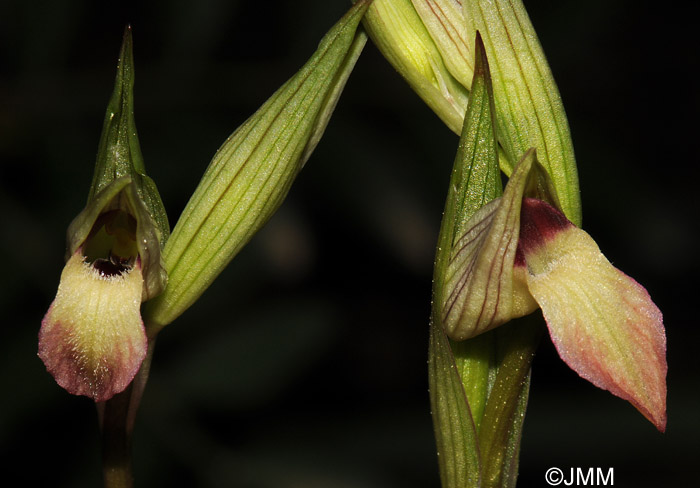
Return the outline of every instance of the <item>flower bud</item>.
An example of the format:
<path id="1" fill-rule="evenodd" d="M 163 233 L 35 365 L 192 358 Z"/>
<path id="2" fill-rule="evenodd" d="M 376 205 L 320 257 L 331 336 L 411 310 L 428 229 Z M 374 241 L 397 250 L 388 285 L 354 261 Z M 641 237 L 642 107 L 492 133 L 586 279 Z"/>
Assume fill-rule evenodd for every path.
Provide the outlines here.
<path id="1" fill-rule="evenodd" d="M 476 32 L 480 32 L 492 67 L 494 92 L 497 115 L 497 139 L 500 145 L 499 164 L 506 175 L 510 175 L 519 159 L 530 147 L 536 148 L 542 165 L 550 175 L 565 214 L 577 225 L 581 225 L 581 208 L 576 163 L 567 119 L 556 84 L 533 27 L 520 0 L 509 2 L 478 0 L 375 0 L 369 9 L 364 22 L 370 36 L 385 57 L 406 80 L 413 89 L 454 133 L 461 134 L 474 68 Z"/>
<path id="2" fill-rule="evenodd" d="M 355 32 L 369 2 L 360 1 L 328 32 L 309 61 L 289 80 L 254 114 L 225 141 L 214 157 L 176 225 L 163 252 L 170 283 L 164 293 L 146 307 L 148 323 L 158 329 L 171 322 L 195 302 L 239 251 L 266 222 L 280 206 L 296 176 L 320 139 L 344 85 L 366 40 L 366 35 Z"/>
<path id="3" fill-rule="evenodd" d="M 425 16 L 429 21 L 425 24 L 416 10 L 410 0 L 374 0 L 363 20 L 364 25 L 373 41 L 385 57 L 406 80 L 413 89 L 453 132 L 460 134 L 467 105 L 468 93 L 467 87 L 471 84 L 470 68 L 464 63 L 460 53 L 464 50 L 464 45 L 450 45 L 449 32 L 440 32 L 434 39 L 431 34 L 439 31 L 439 18 Z M 468 84 L 462 85 L 452 72 L 459 76 L 459 80 L 468 80 Z M 448 65 L 461 67 L 451 72 Z M 450 57 L 450 62 L 445 61 L 442 52 Z M 424 7 L 418 12 L 425 12 Z"/>

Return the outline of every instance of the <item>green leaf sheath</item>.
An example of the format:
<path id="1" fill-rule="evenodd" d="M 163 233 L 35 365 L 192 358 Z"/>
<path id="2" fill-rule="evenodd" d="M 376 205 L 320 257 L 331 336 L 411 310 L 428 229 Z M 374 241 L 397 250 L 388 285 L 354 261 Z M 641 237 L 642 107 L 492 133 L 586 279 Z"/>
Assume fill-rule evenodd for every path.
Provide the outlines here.
<path id="1" fill-rule="evenodd" d="M 88 198 L 89 202 L 102 190 L 113 181 L 124 176 L 130 176 L 136 188 L 138 196 L 145 205 L 159 232 L 159 241 L 161 246 L 167 241 L 169 234 L 169 226 L 166 213 L 155 183 L 146 174 L 135 123 L 134 112 L 134 71 L 133 48 L 131 29 L 127 27 L 125 31 L 118 64 L 114 90 L 107 108 L 94 171 L 93 180 Z"/>
<path id="2" fill-rule="evenodd" d="M 506 326 L 482 334 L 472 339 L 459 342 L 449 341 L 455 367 L 462 382 L 477 433 L 478 447 L 473 449 L 479 452 L 479 463 L 482 488 L 514 488 L 516 485 L 521 434 L 529 392 L 530 366 L 543 329 L 540 318 L 528 317 L 514 320 Z M 462 486 L 458 484 L 443 484 L 444 487 Z M 436 438 L 443 434 L 436 433 Z"/>
<path id="3" fill-rule="evenodd" d="M 539 314 L 510 321 L 512 322 L 488 333 L 494 335 L 496 358 L 491 374 L 492 382 L 481 422 L 479 433 L 479 444 L 481 455 L 482 478 L 483 488 L 511 488 L 515 486 L 519 453 L 519 445 L 529 389 L 530 367 L 537 346 L 544 328 Z"/>
<path id="4" fill-rule="evenodd" d="M 496 335 L 491 332 L 487 332 L 465 341 L 450 341 L 450 345 L 456 366 L 468 400 L 474 423 L 478 431 L 480 429 L 485 407 L 495 380 L 496 364 Z"/>
<path id="5" fill-rule="evenodd" d="M 158 329 L 172 321 L 194 303 L 231 260 L 273 214 L 282 203 L 292 183 L 323 131 L 342 88 L 366 40 L 364 33 L 356 34 L 357 27 L 369 3 L 361 0 L 327 34 L 310 60 L 268 100 L 265 104 L 231 135 L 215 155 L 174 229 L 172 235 L 165 248 L 164 257 L 169 276 L 169 284 L 165 292 L 146 308 L 145 313 L 151 327 Z"/>
<path id="6" fill-rule="evenodd" d="M 577 226 L 581 226 L 581 208 L 576 163 L 568 123 L 560 95 L 539 41 L 521 0 L 465 0 L 464 5 L 470 35 L 474 36 L 477 29 L 482 35 L 491 67 L 498 123 L 498 138 L 510 163 L 510 168 L 505 168 L 507 175 L 523 154 L 531 147 L 536 148 L 539 159 L 552 178 L 564 213 Z"/>
<path id="7" fill-rule="evenodd" d="M 450 346 L 449 340 L 439 324 L 431 321 L 430 330 L 429 357 L 429 376 L 431 408 L 436 440 L 440 476 L 443 488 L 480 488 L 480 466 L 477 431 L 458 370 Z"/>

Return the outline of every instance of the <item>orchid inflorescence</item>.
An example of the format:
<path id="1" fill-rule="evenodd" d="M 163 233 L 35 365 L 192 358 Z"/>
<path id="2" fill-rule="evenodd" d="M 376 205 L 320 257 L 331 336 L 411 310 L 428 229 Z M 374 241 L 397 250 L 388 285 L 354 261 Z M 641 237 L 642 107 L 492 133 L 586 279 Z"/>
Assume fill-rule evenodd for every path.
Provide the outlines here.
<path id="1" fill-rule="evenodd" d="M 528 392 L 531 360 L 539 339 L 539 326 L 518 320 L 540 309 L 560 357 L 584 379 L 630 402 L 662 432 L 666 425 L 666 340 L 661 313 L 642 286 L 613 266 L 582 227 L 576 164 L 568 126 L 557 88 L 521 1 L 511 0 L 359 0 L 327 34 L 310 60 L 221 145 L 172 231 L 154 182 L 146 175 L 133 118 L 133 65 L 131 31 L 126 29 L 113 94 L 108 107 L 87 205 L 68 228 L 67 260 L 55 298 L 43 320 L 39 335 L 39 356 L 58 384 L 71 394 L 88 396 L 101 405 L 131 394 L 121 415 L 131 425 L 145 383 L 154 340 L 159 332 L 192 305 L 281 204 L 295 178 L 318 143 L 369 34 L 382 53 L 451 130 L 461 135 L 447 196 L 435 261 L 429 368 L 431 398 L 442 482 L 446 486 L 515 486 L 519 441 Z M 139 376 L 139 385 L 130 392 L 130 384 Z"/>

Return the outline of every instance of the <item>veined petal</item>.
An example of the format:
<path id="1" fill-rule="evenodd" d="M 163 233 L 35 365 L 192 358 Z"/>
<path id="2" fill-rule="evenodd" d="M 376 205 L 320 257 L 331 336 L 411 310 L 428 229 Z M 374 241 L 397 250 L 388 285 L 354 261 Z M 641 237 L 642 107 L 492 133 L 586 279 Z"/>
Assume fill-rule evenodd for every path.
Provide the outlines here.
<path id="1" fill-rule="evenodd" d="M 534 151 L 528 151 L 514 171 L 502 197 L 494 200 L 477 211 L 465 226 L 464 232 L 455 237 L 445 278 L 445 289 L 443 293 L 442 322 L 448 336 L 454 340 L 464 340 L 502 324 L 513 318 L 525 315 L 535 310 L 537 306 L 527 290 L 525 282 L 519 278 L 523 276 L 520 266 L 516 266 L 516 254 L 519 238 L 521 201 L 525 192 L 532 180 L 531 175 L 537 164 Z"/>
<path id="2" fill-rule="evenodd" d="M 651 300 L 646 290 L 635 281 L 611 265 L 588 234 L 574 226 L 558 211 L 546 203 L 535 199 L 525 199 L 522 206 L 520 246 L 527 264 L 527 282 L 530 292 L 542 309 L 553 341 L 562 359 L 582 377 L 630 402 L 662 432 L 666 429 L 666 342 L 661 312 Z"/>
<path id="3" fill-rule="evenodd" d="M 143 280 L 139 261 L 131 268 L 121 272 L 101 271 L 93 264 L 86 263 L 80 248 L 68 261 L 62 273 L 57 295 L 43 320 L 39 336 L 39 356 L 58 384 L 72 394 L 88 396 L 99 402 L 105 401 L 126 388 L 135 376 L 147 352 L 147 340 L 140 314 Z"/>

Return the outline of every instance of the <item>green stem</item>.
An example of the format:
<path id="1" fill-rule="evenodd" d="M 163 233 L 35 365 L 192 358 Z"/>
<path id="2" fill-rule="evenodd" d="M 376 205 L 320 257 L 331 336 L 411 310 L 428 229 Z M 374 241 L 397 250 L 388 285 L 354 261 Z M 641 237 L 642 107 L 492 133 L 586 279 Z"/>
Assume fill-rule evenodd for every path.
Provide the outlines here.
<path id="1" fill-rule="evenodd" d="M 102 434 L 102 455 L 104 488 L 133 488 L 133 483 L 131 446 L 135 417 L 147 381 L 155 343 L 155 338 L 150 338 L 148 352 L 137 375 L 126 390 L 107 401 L 97 405 Z"/>
<path id="2" fill-rule="evenodd" d="M 104 484 L 105 488 L 133 488 L 133 482 L 131 456 L 131 433 L 127 426 L 127 417 L 132 395 L 132 386 L 130 385 L 126 390 L 106 402 L 102 408 L 102 452 Z"/>

